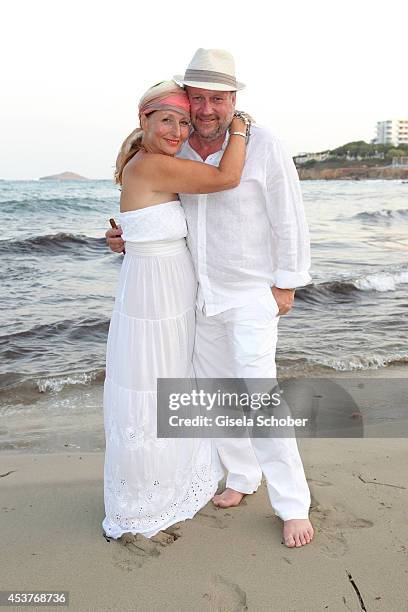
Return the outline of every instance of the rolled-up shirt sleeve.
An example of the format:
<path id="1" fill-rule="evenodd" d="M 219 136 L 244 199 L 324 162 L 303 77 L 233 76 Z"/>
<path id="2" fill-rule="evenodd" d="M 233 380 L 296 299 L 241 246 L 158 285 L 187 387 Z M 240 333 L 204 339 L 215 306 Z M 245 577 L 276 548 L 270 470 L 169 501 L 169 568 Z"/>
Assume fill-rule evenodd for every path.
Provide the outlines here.
<path id="1" fill-rule="evenodd" d="M 292 159 L 282 142 L 274 136 L 268 143 L 265 162 L 266 179 L 265 186 L 266 207 L 272 234 L 272 258 L 274 266 L 273 273 L 274 285 L 280 288 L 294 288 L 304 286 L 311 282 L 310 269 L 310 242 L 309 233 L 297 171 Z"/>

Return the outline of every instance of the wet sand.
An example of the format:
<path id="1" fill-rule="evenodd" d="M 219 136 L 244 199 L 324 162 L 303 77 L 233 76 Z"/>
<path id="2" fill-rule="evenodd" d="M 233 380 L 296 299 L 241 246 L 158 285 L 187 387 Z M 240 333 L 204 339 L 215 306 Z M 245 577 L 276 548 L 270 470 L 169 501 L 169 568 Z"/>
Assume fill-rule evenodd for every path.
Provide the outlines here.
<path id="1" fill-rule="evenodd" d="M 246 497 L 240 507 L 226 510 L 216 508 L 210 503 L 192 520 L 181 524 L 177 532 L 181 536 L 169 545 L 154 544 L 146 550 L 136 544 L 104 539 L 101 527 L 103 516 L 103 453 L 45 454 L 0 454 L 2 553 L 0 559 L 1 589 L 32 590 L 69 590 L 71 611 L 175 611 L 210 610 L 220 612 L 248 610 L 253 611 L 296 612 L 381 610 L 385 612 L 401 612 L 408 609 L 408 525 L 406 511 L 408 500 L 407 444 L 405 439 L 374 439 L 301 439 L 299 444 L 313 499 L 311 518 L 315 528 L 315 537 L 312 543 L 299 549 L 290 549 L 281 544 L 281 522 L 271 510 L 264 484 L 255 495 Z"/>

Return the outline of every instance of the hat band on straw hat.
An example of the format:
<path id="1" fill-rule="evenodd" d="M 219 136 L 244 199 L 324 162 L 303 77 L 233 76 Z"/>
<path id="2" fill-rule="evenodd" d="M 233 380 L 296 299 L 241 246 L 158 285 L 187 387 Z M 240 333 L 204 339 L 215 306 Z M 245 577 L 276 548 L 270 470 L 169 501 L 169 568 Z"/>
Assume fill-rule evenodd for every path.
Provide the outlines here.
<path id="1" fill-rule="evenodd" d="M 237 88 L 237 82 L 235 77 L 224 73 L 206 70 L 187 69 L 185 73 L 184 80 L 189 81 L 205 83 L 217 83 L 226 85 L 232 87 Z"/>

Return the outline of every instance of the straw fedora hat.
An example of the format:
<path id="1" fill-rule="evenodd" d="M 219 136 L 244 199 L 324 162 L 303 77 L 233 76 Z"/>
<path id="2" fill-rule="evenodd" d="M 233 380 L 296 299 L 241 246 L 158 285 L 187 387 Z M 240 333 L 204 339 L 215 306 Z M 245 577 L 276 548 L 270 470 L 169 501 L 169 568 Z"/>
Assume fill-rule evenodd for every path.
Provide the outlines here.
<path id="1" fill-rule="evenodd" d="M 237 91 L 243 89 L 245 85 L 237 81 L 235 75 L 235 65 L 233 57 L 229 52 L 219 49 L 209 49 L 199 48 L 194 55 L 184 75 L 176 75 L 172 78 L 180 85 L 185 85 L 204 89 L 222 91 Z"/>

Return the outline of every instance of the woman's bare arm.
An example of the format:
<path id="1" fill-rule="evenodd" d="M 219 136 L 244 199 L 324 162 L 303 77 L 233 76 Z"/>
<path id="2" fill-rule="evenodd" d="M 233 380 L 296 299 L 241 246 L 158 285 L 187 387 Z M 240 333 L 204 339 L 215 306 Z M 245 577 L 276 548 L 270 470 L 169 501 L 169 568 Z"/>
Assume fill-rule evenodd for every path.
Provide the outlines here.
<path id="1" fill-rule="evenodd" d="M 215 192 L 233 188 L 239 184 L 244 166 L 246 146 L 245 139 L 241 136 L 231 136 L 218 167 L 202 162 L 179 159 L 170 156 L 158 154 L 147 154 L 131 168 L 132 177 L 143 181 L 153 192 L 186 193 L 194 194 Z M 231 131 L 245 131 L 245 125 L 241 120 L 234 118 L 231 124 Z"/>

